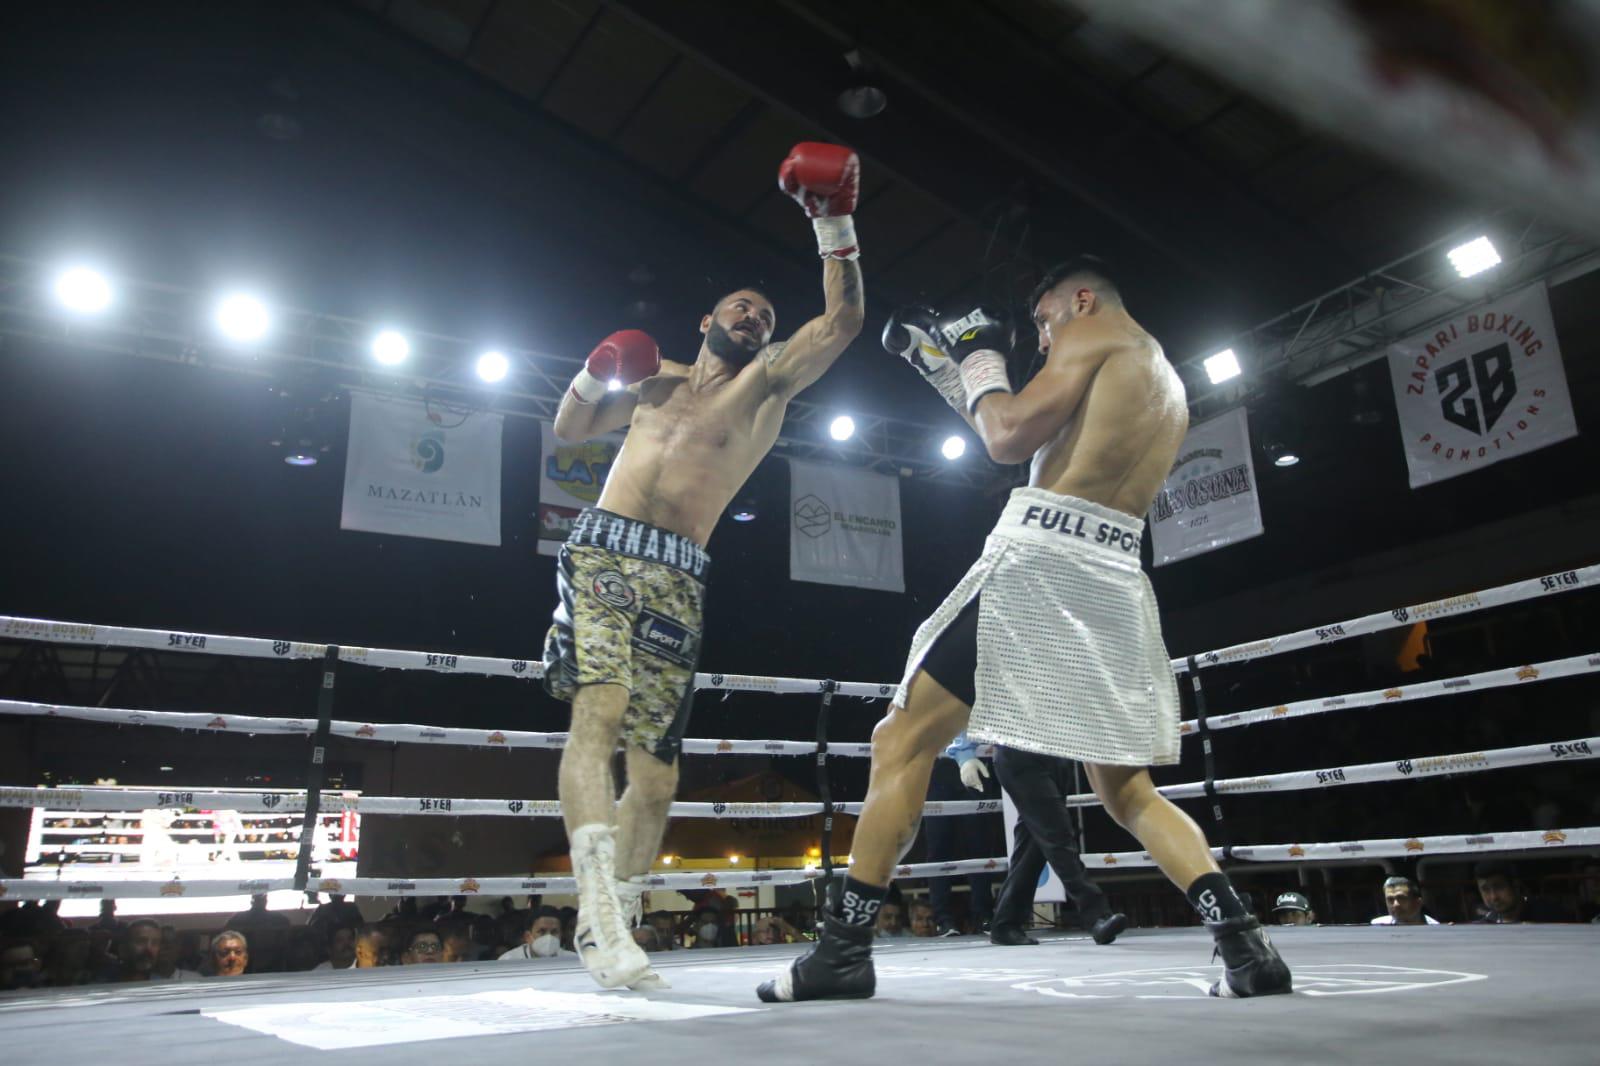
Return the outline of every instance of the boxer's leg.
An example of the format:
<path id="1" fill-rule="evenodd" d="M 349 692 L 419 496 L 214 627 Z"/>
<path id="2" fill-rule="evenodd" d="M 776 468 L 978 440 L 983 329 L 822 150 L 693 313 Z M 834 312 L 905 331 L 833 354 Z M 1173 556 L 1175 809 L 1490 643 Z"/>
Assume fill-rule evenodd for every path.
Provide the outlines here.
<path id="1" fill-rule="evenodd" d="M 558 776 L 558 791 L 564 820 L 569 836 L 580 827 L 593 824 L 613 825 L 616 821 L 616 790 L 612 762 L 630 696 L 629 690 L 621 684 L 583 684 L 573 694 L 570 733 L 560 761 Z"/>
<path id="2" fill-rule="evenodd" d="M 617 809 L 618 826 L 616 872 L 617 878 L 623 880 L 647 874 L 659 852 L 678 782 L 678 761 L 664 762 L 651 752 L 631 747 L 626 750 L 627 785 Z"/>

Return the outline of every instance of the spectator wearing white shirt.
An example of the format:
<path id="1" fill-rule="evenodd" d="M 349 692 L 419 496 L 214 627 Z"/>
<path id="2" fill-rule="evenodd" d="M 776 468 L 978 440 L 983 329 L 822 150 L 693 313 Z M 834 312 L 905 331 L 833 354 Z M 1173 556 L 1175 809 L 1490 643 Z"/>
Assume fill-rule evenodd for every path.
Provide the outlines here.
<path id="1" fill-rule="evenodd" d="M 1438 921 L 1424 913 L 1422 899 L 1417 885 L 1410 878 L 1394 875 L 1383 882 L 1384 899 L 1387 913 L 1371 919 L 1371 925 L 1396 925 L 1415 924 L 1438 925 Z"/>
<path id="2" fill-rule="evenodd" d="M 562 925 L 560 912 L 553 907 L 543 906 L 535 912 L 529 925 L 523 936 L 523 944 L 499 956 L 499 961 L 538 961 L 562 958 L 571 959 L 576 957 L 575 953 L 561 948 Z"/>

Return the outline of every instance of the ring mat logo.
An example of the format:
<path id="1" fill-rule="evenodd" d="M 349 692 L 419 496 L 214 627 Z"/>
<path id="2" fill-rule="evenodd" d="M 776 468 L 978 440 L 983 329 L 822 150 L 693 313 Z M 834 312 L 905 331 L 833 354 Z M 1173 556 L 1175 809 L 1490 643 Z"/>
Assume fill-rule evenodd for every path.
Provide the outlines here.
<path id="1" fill-rule="evenodd" d="M 1435 369 L 1435 383 L 1439 393 L 1442 416 L 1451 423 L 1480 436 L 1491 430 L 1515 399 L 1517 391 L 1513 362 L 1508 344 L 1499 344 Z"/>
<path id="2" fill-rule="evenodd" d="M 1061 976 L 1012 984 L 1012 988 L 1061 999 L 1145 998 L 1164 999 L 1208 996 L 1211 985 L 1221 976 L 1220 967 L 1173 967 L 1076 976 Z M 1486 974 L 1385 965 L 1349 963 L 1294 967 L 1295 994 L 1313 997 L 1406 992 L 1486 980 Z"/>

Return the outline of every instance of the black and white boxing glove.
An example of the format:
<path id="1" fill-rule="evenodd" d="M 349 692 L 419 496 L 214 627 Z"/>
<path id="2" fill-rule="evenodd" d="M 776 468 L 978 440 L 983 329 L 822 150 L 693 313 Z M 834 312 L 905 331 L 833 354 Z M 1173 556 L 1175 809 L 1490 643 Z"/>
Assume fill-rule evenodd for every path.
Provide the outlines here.
<path id="1" fill-rule="evenodd" d="M 980 306 L 963 315 L 943 317 L 937 321 L 935 339 L 941 348 L 958 366 L 965 393 L 967 412 L 974 413 L 981 398 L 993 392 L 1013 393 L 1007 367 L 1007 354 L 1015 343 L 1016 329 L 1008 315 L 997 310 Z"/>
<path id="2" fill-rule="evenodd" d="M 927 306 L 913 305 L 896 310 L 885 325 L 881 338 L 884 349 L 904 358 L 959 412 L 965 409 L 967 401 L 959 369 L 936 341 L 938 312 Z"/>

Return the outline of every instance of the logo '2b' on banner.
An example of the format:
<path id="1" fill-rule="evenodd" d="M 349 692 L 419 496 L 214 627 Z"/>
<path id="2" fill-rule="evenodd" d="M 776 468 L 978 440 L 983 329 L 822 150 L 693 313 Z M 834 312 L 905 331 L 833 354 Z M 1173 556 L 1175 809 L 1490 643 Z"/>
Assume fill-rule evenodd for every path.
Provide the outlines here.
<path id="1" fill-rule="evenodd" d="M 1389 359 L 1412 488 L 1447 479 L 1577 436 L 1578 431 L 1545 288 L 1542 283 L 1460 313 L 1427 331 L 1390 346 Z"/>

